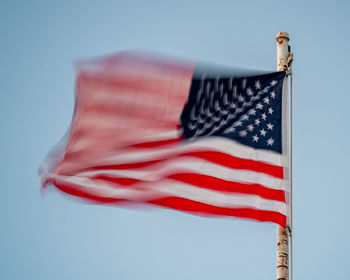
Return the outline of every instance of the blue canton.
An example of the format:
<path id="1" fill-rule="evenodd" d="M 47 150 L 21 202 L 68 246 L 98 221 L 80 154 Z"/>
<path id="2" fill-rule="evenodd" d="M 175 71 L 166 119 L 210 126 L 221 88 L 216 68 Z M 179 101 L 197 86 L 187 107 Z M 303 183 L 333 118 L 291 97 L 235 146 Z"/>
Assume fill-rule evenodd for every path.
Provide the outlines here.
<path id="1" fill-rule="evenodd" d="M 185 138 L 192 139 L 200 137 L 217 136 L 229 138 L 254 148 L 270 150 L 281 153 L 281 129 L 282 89 L 285 72 L 276 72 L 269 74 L 249 77 L 237 78 L 224 77 L 210 78 L 206 78 L 204 74 L 201 79 L 193 79 L 188 100 L 182 113 L 180 119 Z"/>

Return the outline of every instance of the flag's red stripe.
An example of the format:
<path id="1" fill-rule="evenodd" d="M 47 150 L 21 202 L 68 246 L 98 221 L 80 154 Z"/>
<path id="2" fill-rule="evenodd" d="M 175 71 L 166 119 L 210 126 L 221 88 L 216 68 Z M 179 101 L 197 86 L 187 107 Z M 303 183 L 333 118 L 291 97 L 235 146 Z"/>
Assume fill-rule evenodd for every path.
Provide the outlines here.
<path id="1" fill-rule="evenodd" d="M 149 201 L 149 203 L 165 207 L 179 210 L 187 212 L 194 214 L 206 215 L 206 216 L 210 215 L 231 216 L 252 219 L 260 221 L 267 221 L 274 222 L 286 228 L 286 216 L 280 213 L 272 211 L 261 210 L 250 208 L 228 208 L 209 205 L 203 203 L 182 198 L 174 197 L 168 197 L 155 200 Z"/>
<path id="2" fill-rule="evenodd" d="M 167 178 L 179 181 L 200 187 L 217 191 L 250 194 L 257 195 L 263 198 L 273 200 L 285 202 L 285 191 L 281 190 L 270 189 L 259 184 L 248 184 L 236 182 L 228 181 L 210 176 L 206 175 L 191 173 L 178 173 L 167 176 Z"/>
<path id="3" fill-rule="evenodd" d="M 97 175 L 88 178 L 102 183 L 106 182 L 114 184 L 118 187 L 125 186 L 134 186 L 139 183 L 148 183 L 152 184 L 161 182 L 163 180 L 169 179 L 178 181 L 186 183 L 192 185 L 216 191 L 226 192 L 231 193 L 240 193 L 253 195 L 257 195 L 261 197 L 266 199 L 278 201 L 285 202 L 285 192 L 282 190 L 276 190 L 265 187 L 259 184 L 248 184 L 243 183 L 228 181 L 206 175 L 191 173 L 174 173 L 163 178 L 155 182 L 149 182 L 137 179 L 120 177 L 114 177 L 106 175 Z"/>
<path id="4" fill-rule="evenodd" d="M 116 186 L 132 186 L 138 183 L 144 183 L 145 181 L 137 179 L 132 178 L 118 177 L 113 177 L 106 175 L 98 175 L 90 177 L 89 178 L 89 179 L 101 181 L 99 182 L 110 182 L 116 184 L 118 185 Z"/>
<path id="5" fill-rule="evenodd" d="M 166 99 L 162 100 L 157 97 L 159 103 L 155 103 L 149 104 L 140 102 L 135 104 L 132 98 L 125 100 L 111 100 L 110 102 L 106 102 L 106 100 L 95 101 L 96 102 L 90 104 L 86 109 L 86 113 L 98 114 L 104 116 L 102 117 L 113 119 L 121 116 L 128 119 L 133 118 L 142 118 L 145 120 L 149 121 L 153 119 L 157 119 L 158 121 L 171 120 L 171 121 L 176 120 L 178 121 L 178 116 L 177 112 L 183 107 L 185 99 L 178 100 L 178 105 L 173 101 Z M 164 103 L 167 102 L 172 104 L 164 108 L 164 106 L 157 106 L 160 102 Z M 175 112 L 173 108 L 179 108 Z M 106 99 L 110 96 L 105 95 Z M 113 96 L 112 94 L 109 95 Z"/>
<path id="6" fill-rule="evenodd" d="M 166 98 L 169 100 L 169 104 L 183 104 L 186 100 L 186 96 L 185 92 L 188 93 L 188 86 L 183 79 L 181 80 L 177 90 L 169 91 L 169 81 L 165 79 L 155 77 L 151 80 L 149 76 L 136 75 L 134 78 L 132 75 L 124 75 L 120 74 L 111 76 L 101 75 L 96 74 L 90 75 L 83 73 L 78 76 L 76 82 L 78 91 L 82 92 L 87 89 L 95 91 L 98 89 L 108 89 L 114 95 L 116 91 L 120 94 L 130 94 L 130 91 L 137 91 L 139 94 L 143 92 L 153 96 L 153 98 Z M 190 80 L 192 73 L 188 73 L 188 80 Z M 171 81 L 173 84 L 177 81 Z M 165 94 L 170 92 L 172 94 Z"/>
<path id="7" fill-rule="evenodd" d="M 79 187 L 74 187 L 74 185 L 73 184 L 69 184 L 59 183 L 55 180 L 53 181 L 54 185 L 61 191 L 71 195 L 85 199 L 91 201 L 99 203 L 113 203 L 125 201 L 124 199 L 113 198 L 107 197 L 103 197 L 95 195 L 90 194 L 80 190 Z"/>
<path id="8" fill-rule="evenodd" d="M 279 178 L 283 178 L 283 168 L 281 167 L 258 161 L 248 159 L 244 159 L 225 154 L 220 152 L 214 151 L 197 151 L 195 152 L 187 152 L 174 155 L 169 154 L 167 157 L 163 157 L 159 159 L 147 161 L 128 163 L 123 164 L 107 165 L 95 166 L 80 170 L 80 172 L 86 171 L 97 170 L 116 170 L 135 169 L 147 167 L 163 162 L 165 163 L 169 160 L 184 157 L 191 157 L 200 158 L 216 164 L 220 165 L 234 169 L 241 170 L 249 170 L 263 173 Z M 74 174 L 79 171 L 74 170 Z"/>
<path id="9" fill-rule="evenodd" d="M 168 148 L 170 147 L 174 147 L 183 139 L 179 138 L 175 138 L 171 139 L 161 140 L 156 141 L 142 142 L 136 144 L 126 145 L 122 147 L 123 149 L 132 148 L 139 149 L 143 149 L 161 147 L 167 146 Z M 82 150 L 70 152 L 68 150 L 65 156 L 65 161 L 71 161 L 77 160 L 77 161 L 81 160 L 81 157 L 86 155 L 87 151 L 83 149 Z M 109 147 L 109 151 L 111 152 L 115 152 L 115 154 L 119 154 L 121 147 L 119 146 L 115 146 L 117 147 Z M 75 133 L 80 133 L 74 136 L 79 137 L 82 135 L 80 135 L 81 131 Z M 97 153 L 99 156 L 101 153 L 99 150 Z"/>
<path id="10" fill-rule="evenodd" d="M 117 170 L 136 169 L 141 168 L 148 167 L 161 162 L 164 162 L 164 159 L 157 159 L 159 160 L 155 160 L 142 162 L 129 163 L 125 164 L 109 165 L 98 166 L 90 167 L 82 169 L 75 170 L 71 170 L 71 172 L 64 174 L 67 175 L 72 175 L 76 174 L 80 172 L 84 172 L 96 170 Z"/>
<path id="11" fill-rule="evenodd" d="M 90 116 L 86 117 L 84 116 L 84 120 L 79 122 L 79 127 L 77 127 L 73 130 L 80 133 L 84 137 L 88 137 L 92 134 L 95 134 L 100 132 L 104 133 L 109 130 L 113 131 L 115 136 L 117 136 L 116 134 L 129 127 L 132 127 L 136 129 L 141 129 L 144 127 L 155 130 L 158 129 L 158 131 L 165 130 L 175 130 L 177 125 L 178 121 L 177 119 L 164 119 L 160 120 L 145 118 L 150 121 L 145 121 L 141 118 L 127 118 L 127 125 L 123 126 L 119 126 L 117 122 L 113 124 L 112 119 L 104 116 L 105 115 L 99 116 Z M 122 115 L 114 117 L 117 119 L 122 119 Z M 96 126 L 93 129 L 90 127 L 94 125 Z"/>
<path id="12" fill-rule="evenodd" d="M 234 169 L 241 169 L 264 173 L 279 178 L 283 178 L 283 168 L 281 167 L 270 164 L 252 160 L 235 157 L 221 152 L 215 151 L 196 151 L 194 152 L 187 152 L 182 154 L 181 156 L 192 156 L 198 158 L 204 159 L 213 163 L 215 163 Z"/>
<path id="13" fill-rule="evenodd" d="M 135 144 L 129 146 L 127 147 L 134 148 L 150 148 L 159 147 L 163 146 L 176 144 L 183 140 L 181 139 L 183 138 L 176 138 L 172 139 L 168 139 L 164 140 L 152 141 Z"/>
<path id="14" fill-rule="evenodd" d="M 284 227 L 286 226 L 286 216 L 280 213 L 272 211 L 252 209 L 253 208 L 230 208 L 214 206 L 182 198 L 174 197 L 169 197 L 165 198 L 157 199 L 149 201 L 144 201 L 151 204 L 188 212 L 193 214 L 206 215 L 212 215 L 229 216 L 252 219 L 260 221 L 268 221 L 277 223 Z M 108 204 L 128 202 L 126 200 L 122 199 L 103 197 L 92 195 L 82 191 L 70 184 L 70 185 L 54 182 L 55 186 L 62 191 L 74 196 L 98 203 Z"/>

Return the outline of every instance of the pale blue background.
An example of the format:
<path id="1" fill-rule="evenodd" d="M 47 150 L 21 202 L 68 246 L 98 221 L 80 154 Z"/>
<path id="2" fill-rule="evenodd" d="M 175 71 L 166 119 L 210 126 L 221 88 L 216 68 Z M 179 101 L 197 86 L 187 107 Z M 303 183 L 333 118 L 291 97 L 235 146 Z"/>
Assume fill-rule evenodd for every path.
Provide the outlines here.
<path id="1" fill-rule="evenodd" d="M 348 279 L 350 260 L 346 253 L 350 249 L 349 188 L 349 117 L 350 7 L 346 1 L 171 1 L 15 1 L 1 1 L 0 10 L 0 171 L 0 279 L 116 279 L 120 280 L 201 279 L 275 279 L 275 224 L 241 220 L 203 218 L 165 209 L 138 211 L 84 204 L 63 196 L 57 191 L 51 191 L 41 200 L 37 169 L 44 156 L 66 131 L 72 115 L 73 103 L 74 74 L 72 64 L 78 58 L 90 57 L 122 50 L 144 48 L 195 59 L 262 70 L 275 70 L 275 34 L 279 31 L 288 31 L 295 56 L 294 99 L 294 209 L 295 279 Z"/>

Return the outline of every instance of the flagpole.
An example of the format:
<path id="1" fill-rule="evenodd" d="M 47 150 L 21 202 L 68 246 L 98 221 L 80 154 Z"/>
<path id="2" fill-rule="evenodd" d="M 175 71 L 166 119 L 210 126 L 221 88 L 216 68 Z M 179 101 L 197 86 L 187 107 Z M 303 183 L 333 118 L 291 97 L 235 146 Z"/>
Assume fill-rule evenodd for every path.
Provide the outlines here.
<path id="1" fill-rule="evenodd" d="M 277 280 L 289 280 L 289 246 L 288 229 L 278 225 L 277 228 Z M 277 46 L 277 71 L 282 71 L 289 70 L 289 64 L 290 54 L 288 42 L 289 42 L 289 34 L 285 32 L 280 32 L 276 34 Z M 289 203 L 291 206 L 291 199 Z"/>

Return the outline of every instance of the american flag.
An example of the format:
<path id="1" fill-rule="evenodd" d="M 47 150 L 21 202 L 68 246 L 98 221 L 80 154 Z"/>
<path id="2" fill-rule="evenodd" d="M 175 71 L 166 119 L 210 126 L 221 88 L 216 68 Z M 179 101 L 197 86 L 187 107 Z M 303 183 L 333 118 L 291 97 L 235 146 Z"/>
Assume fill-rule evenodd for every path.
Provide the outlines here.
<path id="1" fill-rule="evenodd" d="M 288 128 L 285 89 L 285 72 L 276 72 L 258 76 L 236 77 L 227 74 L 213 77 L 205 73 L 194 76 L 194 65 L 169 59 L 157 59 L 133 53 L 121 53 L 113 56 L 77 63 L 76 104 L 71 126 L 66 135 L 47 157 L 40 170 L 43 186 L 53 185 L 65 193 L 99 203 L 121 205 L 125 203 L 147 203 L 201 215 L 217 216 L 230 216 L 272 222 L 285 226 L 289 215 L 288 204 L 289 187 L 288 172 Z"/>

